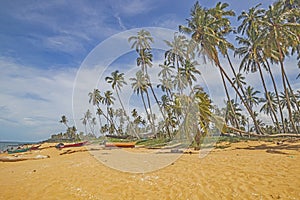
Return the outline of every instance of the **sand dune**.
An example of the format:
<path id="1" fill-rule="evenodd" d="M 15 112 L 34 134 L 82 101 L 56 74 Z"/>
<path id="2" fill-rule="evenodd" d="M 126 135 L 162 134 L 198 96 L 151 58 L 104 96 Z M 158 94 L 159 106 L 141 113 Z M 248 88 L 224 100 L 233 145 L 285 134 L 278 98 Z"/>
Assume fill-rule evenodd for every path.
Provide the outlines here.
<path id="1" fill-rule="evenodd" d="M 203 158 L 199 159 L 199 154 L 184 154 L 166 167 L 149 173 L 133 173 L 123 172 L 108 167 L 101 162 L 94 153 L 102 153 L 107 156 L 116 150 L 95 150 L 92 154 L 83 147 L 70 149 L 72 153 L 64 153 L 68 149 L 58 150 L 50 147 L 39 151 L 33 151 L 21 156 L 31 156 L 42 155 L 51 157 L 46 159 L 15 162 L 0 162 L 0 180 L 1 194 L 0 199 L 129 199 L 300 199 L 300 142 L 278 144 L 263 142 L 255 142 L 251 141 L 232 144 L 227 149 L 216 148 Z M 125 163 L 131 163 L 129 158 L 124 157 Z M 43 144 L 44 148 L 51 144 Z M 228 144 L 222 144 L 224 148 Z M 147 150 L 139 150 L 144 152 Z"/>

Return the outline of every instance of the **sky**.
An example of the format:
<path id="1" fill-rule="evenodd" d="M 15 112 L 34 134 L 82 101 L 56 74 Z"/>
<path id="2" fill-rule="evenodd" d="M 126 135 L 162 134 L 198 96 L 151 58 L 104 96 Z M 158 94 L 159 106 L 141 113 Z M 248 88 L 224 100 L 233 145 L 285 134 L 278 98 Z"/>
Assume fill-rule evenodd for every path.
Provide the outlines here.
<path id="1" fill-rule="evenodd" d="M 194 0 L 84 0 L 54 0 L 50 1 L 34 0 L 20 1 L 1 0 L 0 5 L 0 128 L 0 141 L 38 141 L 47 139 L 53 134 L 65 131 L 65 127 L 59 122 L 61 116 L 66 115 L 69 120 L 69 124 L 78 126 L 79 131 L 83 131 L 78 122 L 83 104 L 79 99 L 83 99 L 87 103 L 88 99 L 85 90 L 93 86 L 106 87 L 99 73 L 104 74 L 108 63 L 111 71 L 116 64 L 121 65 L 122 59 L 126 64 L 134 65 L 134 60 L 124 61 L 126 56 L 121 55 L 128 52 L 121 52 L 112 59 L 103 56 L 107 52 L 119 52 L 118 43 L 109 43 L 115 38 L 123 38 L 127 43 L 128 34 L 136 33 L 138 29 L 145 27 L 157 27 L 167 29 L 162 31 L 167 34 L 169 30 L 178 31 L 178 25 L 185 24 L 191 9 L 195 2 Z M 215 81 L 215 75 L 209 66 L 202 68 L 203 82 L 209 84 L 212 96 L 215 95 L 216 102 L 223 102 L 222 98 L 217 97 L 224 95 L 219 82 Z M 274 0 L 253 1 L 228 0 L 229 8 L 234 10 L 237 14 L 261 2 L 263 7 L 267 7 Z M 206 0 L 200 0 L 200 5 L 212 8 L 218 1 Z M 95 59 L 102 59 L 101 65 L 85 67 Z M 126 68 L 128 74 L 133 74 L 136 70 L 131 67 Z M 249 80 L 255 84 L 256 75 L 249 75 Z M 298 81 L 292 81 L 293 86 L 300 88 Z M 285 62 L 292 65 L 296 61 L 292 59 Z M 290 70 L 288 74 L 293 76 L 297 72 Z M 165 36 L 157 34 L 157 39 L 161 39 Z M 235 18 L 232 18 L 233 26 L 237 23 Z M 99 51 L 103 53 L 100 57 L 95 53 Z M 80 90 L 81 86 L 85 89 L 82 94 Z M 136 99 L 127 100 L 132 104 Z M 233 61 L 237 64 L 237 59 Z"/>

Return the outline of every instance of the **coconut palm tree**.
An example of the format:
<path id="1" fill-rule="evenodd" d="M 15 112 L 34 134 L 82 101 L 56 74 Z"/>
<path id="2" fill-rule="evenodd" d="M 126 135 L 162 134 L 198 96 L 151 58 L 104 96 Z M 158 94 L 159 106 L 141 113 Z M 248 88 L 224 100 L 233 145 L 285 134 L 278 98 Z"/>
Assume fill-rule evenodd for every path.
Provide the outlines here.
<path id="1" fill-rule="evenodd" d="M 120 103 L 126 117 L 126 112 L 123 104 L 120 97 L 119 92 L 120 92 L 122 87 L 124 86 L 122 85 L 127 85 L 126 81 L 124 79 L 124 73 L 119 73 L 119 71 L 117 70 L 111 73 L 111 77 L 106 77 L 105 80 L 112 85 L 112 89 L 114 89 L 116 91 L 117 97 Z"/>
<path id="2" fill-rule="evenodd" d="M 236 75 L 232 80 L 235 85 L 236 85 L 237 89 L 240 89 L 244 87 L 245 84 L 246 86 L 245 78 L 242 73 L 238 72 L 240 73 L 237 73 Z M 237 102 L 237 95 L 236 93 L 235 102 L 236 104 Z"/>
<path id="3" fill-rule="evenodd" d="M 251 110 L 253 107 L 254 106 L 255 106 L 259 104 L 260 102 L 260 98 L 256 95 L 260 93 L 260 91 L 254 90 L 255 89 L 251 86 L 247 86 L 249 87 L 245 88 L 246 93 L 245 100 L 246 101 L 247 101 L 250 106 Z"/>
<path id="4" fill-rule="evenodd" d="M 154 42 L 153 38 L 150 33 L 150 32 L 143 29 L 137 33 L 137 36 L 132 36 L 128 38 L 128 42 L 131 43 L 132 41 L 132 45 L 131 48 L 135 48 L 140 57 L 137 60 L 138 67 L 139 66 L 141 66 L 142 71 L 144 74 L 148 74 L 147 70 L 147 66 L 152 66 L 152 63 L 149 61 L 152 60 L 151 47 L 151 45 L 150 44 Z"/>
<path id="5" fill-rule="evenodd" d="M 115 125 L 113 125 L 114 123 L 112 117 L 112 112 L 109 111 L 110 106 L 114 104 L 115 97 L 114 99 L 112 91 L 108 90 L 104 93 L 104 95 L 102 100 L 102 104 L 106 105 L 107 121 L 108 122 L 110 122 L 110 125 L 113 126 Z"/>
<path id="6" fill-rule="evenodd" d="M 152 67 L 152 58 L 153 56 L 151 50 L 151 46 L 150 44 L 154 42 L 154 41 L 149 31 L 144 30 L 140 30 L 142 31 L 139 31 L 137 36 L 133 36 L 129 37 L 128 41 L 129 43 L 133 41 L 131 48 L 135 48 L 139 56 L 137 59 L 137 65 L 141 67 L 141 69 L 144 74 L 146 78 L 147 84 L 148 85 L 157 104 L 163 117 L 164 117 L 164 113 L 162 111 L 160 105 L 159 107 L 159 102 L 152 85 L 149 74 L 147 69 L 148 67 Z M 148 92 L 147 91 L 147 96 L 149 108 L 151 107 L 150 105 L 150 101 Z M 151 117 L 152 116 L 153 116 L 151 112 L 152 112 L 150 108 Z M 152 118 L 153 124 L 154 122 Z"/>
<path id="7" fill-rule="evenodd" d="M 200 75 L 201 74 L 199 70 L 195 67 L 198 63 L 195 61 L 191 61 L 187 59 L 183 61 L 183 67 L 179 68 L 179 73 L 183 80 L 184 78 L 185 80 L 184 82 L 188 83 L 189 86 L 192 91 L 193 80 L 195 83 L 197 80 L 196 75 Z"/>
<path id="8" fill-rule="evenodd" d="M 233 99 L 231 101 L 227 101 L 226 104 L 226 105 L 225 122 L 228 123 L 229 121 L 232 126 L 236 126 L 239 128 L 239 124 L 238 126 L 236 124 L 240 122 L 238 121 L 242 121 L 242 117 L 241 110 L 238 105 L 239 104 L 235 103 Z"/>
<path id="9" fill-rule="evenodd" d="M 153 133 L 154 133 L 154 122 L 152 118 L 152 110 L 150 102 L 150 100 L 148 92 L 148 83 L 147 78 L 141 70 L 140 70 L 136 73 L 136 77 L 135 78 L 131 78 L 129 79 L 133 82 L 131 84 L 134 91 L 137 95 L 141 94 L 141 96 L 143 104 L 147 117 L 148 120 L 151 125 Z M 145 100 L 144 95 L 145 93 L 147 98 L 150 114 L 148 111 Z"/>
<path id="10" fill-rule="evenodd" d="M 266 12 L 262 22 L 265 29 L 264 34 L 265 49 L 270 50 L 265 52 L 266 57 L 270 59 L 273 62 L 280 64 L 281 74 L 282 81 L 285 95 L 287 102 L 287 108 L 289 116 L 294 132 L 299 133 L 295 125 L 292 115 L 292 111 L 287 84 L 288 79 L 285 75 L 285 70 L 284 63 L 285 57 L 289 55 L 289 49 L 294 47 L 299 46 L 300 42 L 299 33 L 299 24 L 287 21 L 296 14 L 299 18 L 300 16 L 298 11 L 294 9 L 286 9 L 283 1 L 278 1 L 273 4 L 269 8 Z"/>
<path id="11" fill-rule="evenodd" d="M 173 41 L 169 41 L 165 40 L 165 42 L 170 49 L 165 52 L 165 59 L 174 66 L 175 66 L 178 68 L 179 68 L 181 63 L 187 58 L 186 55 L 188 45 L 188 41 L 184 35 L 180 35 L 177 33 L 175 33 L 173 39 Z"/>
<path id="12" fill-rule="evenodd" d="M 260 110 L 260 112 L 262 112 L 270 116 L 274 124 L 276 123 L 274 117 L 275 119 L 273 111 L 277 112 L 278 104 L 276 101 L 276 97 L 274 92 L 268 92 L 268 94 L 265 94 L 265 98 L 262 98 L 261 101 L 263 104 Z M 280 127 L 277 127 L 277 130 L 280 130 Z"/>
<path id="13" fill-rule="evenodd" d="M 87 120 L 85 116 L 82 118 L 81 119 L 83 126 L 84 124 L 85 130 L 85 134 L 87 134 Z"/>
<path id="14" fill-rule="evenodd" d="M 69 128 L 68 124 L 68 120 L 66 116 L 64 114 L 63 116 L 62 114 L 61 119 L 59 122 L 63 124 L 68 128 Z"/>
<path id="15" fill-rule="evenodd" d="M 271 102 L 265 81 L 265 79 L 262 70 L 261 63 L 263 62 L 263 58 L 261 57 L 263 48 L 262 44 L 263 44 L 262 38 L 264 38 L 259 35 L 259 33 L 254 33 L 254 31 L 249 31 L 247 35 L 249 36 L 247 38 L 237 37 L 238 43 L 243 45 L 243 46 L 236 49 L 235 53 L 243 57 L 240 65 L 240 69 L 244 69 L 244 71 L 249 72 L 249 71 L 254 72 L 259 71 L 260 76 L 262 83 L 266 96 L 268 102 L 273 116 L 275 120 L 276 121 L 274 121 L 279 131 L 280 131 L 280 127 L 275 110 L 272 103 Z"/>
<path id="16" fill-rule="evenodd" d="M 224 6 L 217 5 L 218 8 L 207 9 L 200 6 L 198 1 L 194 6 L 191 12 L 191 18 L 187 20 L 189 25 L 179 27 L 180 31 L 187 33 L 192 35 L 192 39 L 200 45 L 199 53 L 213 62 L 219 69 L 221 74 L 231 85 L 242 101 L 247 110 L 251 116 L 254 122 L 256 129 L 258 133 L 262 133 L 256 122 L 254 114 L 249 105 L 244 101 L 243 97 L 238 90 L 225 70 L 222 66 L 219 60 L 218 51 L 225 56 L 228 48 L 232 48 L 234 46 L 226 40 L 225 36 L 231 31 L 230 22 L 226 17 L 226 13 L 220 15 L 216 15 L 217 11 L 221 7 L 226 7 L 226 5 Z M 225 85 L 223 81 L 225 92 L 227 90 Z"/>
<path id="17" fill-rule="evenodd" d="M 162 91 L 166 93 L 170 99 L 172 95 L 173 85 L 171 78 L 173 73 L 174 73 L 173 68 L 174 70 L 174 66 L 170 65 L 170 63 L 166 61 L 164 61 L 164 64 L 159 64 L 159 66 L 161 69 L 161 70 L 158 74 L 159 77 L 162 77 L 158 80 L 162 83 L 157 85 L 158 88 L 161 87 Z"/>

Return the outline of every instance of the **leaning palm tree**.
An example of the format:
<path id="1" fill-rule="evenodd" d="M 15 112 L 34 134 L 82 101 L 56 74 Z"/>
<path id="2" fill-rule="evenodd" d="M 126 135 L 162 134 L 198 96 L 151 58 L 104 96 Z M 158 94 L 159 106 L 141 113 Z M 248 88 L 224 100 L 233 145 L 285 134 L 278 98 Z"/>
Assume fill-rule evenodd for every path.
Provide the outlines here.
<path id="1" fill-rule="evenodd" d="M 192 35 L 192 39 L 200 45 L 199 53 L 213 62 L 219 69 L 221 76 L 225 78 L 231 85 L 242 101 L 247 110 L 251 116 L 254 122 L 256 129 L 258 133 L 262 133 L 255 119 L 255 115 L 246 101 L 244 101 L 243 97 L 240 92 L 234 84 L 231 79 L 222 66 L 219 59 L 218 52 L 219 51 L 226 56 L 228 48 L 232 48 L 234 46 L 226 40 L 225 37 L 231 30 L 230 23 L 229 19 L 226 18 L 226 13 L 222 14 L 222 15 L 218 12 L 220 5 L 217 5 L 218 8 L 207 9 L 200 6 L 198 1 L 194 6 L 191 12 L 191 17 L 188 21 L 188 25 L 179 27 L 180 31 L 187 33 Z M 226 92 L 228 93 L 226 90 L 224 82 L 223 83 Z"/>
<path id="2" fill-rule="evenodd" d="M 105 78 L 106 81 L 112 85 L 112 89 L 114 89 L 116 91 L 117 97 L 120 103 L 126 117 L 126 112 L 124 106 L 120 97 L 119 92 L 120 92 L 122 87 L 124 86 L 122 85 L 127 85 L 126 81 L 124 79 L 124 73 L 119 73 L 119 71 L 117 70 L 111 73 L 111 77 L 109 77 L 109 76 Z"/>
<path id="3" fill-rule="evenodd" d="M 240 65 L 240 69 L 244 69 L 248 74 L 249 71 L 254 72 L 259 71 L 259 73 L 262 83 L 266 96 L 268 102 L 273 116 L 274 116 L 276 126 L 280 132 L 280 126 L 277 118 L 276 113 L 270 98 L 268 95 L 269 95 L 262 70 L 261 64 L 263 61 L 262 55 L 263 47 L 263 40 L 262 42 L 263 37 L 261 37 L 260 33 L 256 33 L 253 31 L 249 31 L 247 35 L 249 36 L 247 38 L 237 37 L 238 43 L 243 45 L 243 46 L 236 49 L 235 53 L 243 57 Z"/>
<path id="4" fill-rule="evenodd" d="M 281 74 L 282 81 L 285 95 L 287 102 L 287 108 L 289 116 L 289 119 L 292 125 L 294 132 L 299 133 L 295 125 L 292 115 L 292 111 L 288 88 L 287 87 L 287 82 L 288 80 L 286 76 L 284 64 L 285 57 L 289 55 L 289 49 L 294 47 L 299 46 L 300 42 L 299 33 L 299 24 L 287 21 L 289 18 L 294 15 L 300 16 L 298 11 L 294 9 L 286 9 L 283 1 L 277 1 L 266 11 L 265 16 L 262 23 L 266 31 L 264 31 L 264 42 L 266 51 L 265 52 L 266 57 L 270 59 L 273 62 L 280 64 Z M 289 92 L 293 94 L 293 90 Z"/>

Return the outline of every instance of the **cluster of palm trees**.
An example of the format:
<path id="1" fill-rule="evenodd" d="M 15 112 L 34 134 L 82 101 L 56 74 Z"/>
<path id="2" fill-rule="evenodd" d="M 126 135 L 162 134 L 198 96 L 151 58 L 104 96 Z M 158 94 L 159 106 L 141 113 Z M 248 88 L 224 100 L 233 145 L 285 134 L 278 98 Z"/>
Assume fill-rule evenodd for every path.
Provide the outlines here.
<path id="1" fill-rule="evenodd" d="M 134 77 L 129 78 L 130 83 L 134 93 L 141 98 L 144 111 L 139 113 L 135 107 L 129 115 L 124 107 L 120 94 L 122 87 L 127 84 L 124 77 L 124 73 L 121 73 L 117 70 L 111 73 L 111 75 L 105 78 L 106 82 L 110 84 L 115 93 L 120 104 L 121 108 L 114 109 L 113 106 L 116 100 L 113 96 L 113 92 L 109 90 L 104 92 L 102 96 L 100 90 L 96 89 L 89 93 L 89 102 L 96 108 L 100 126 L 100 132 L 103 133 L 122 135 L 127 134 L 136 137 L 141 137 L 141 132 L 150 133 L 157 137 L 172 139 L 180 132 L 181 137 L 186 137 L 188 132 L 190 138 L 195 138 L 190 136 L 190 127 L 198 127 L 192 131 L 192 135 L 206 134 L 208 129 L 211 115 L 211 101 L 209 97 L 202 87 L 196 85 L 197 77 L 201 72 L 195 67 L 199 64 L 194 59 L 195 53 L 191 48 L 191 43 L 185 36 L 176 34 L 174 36 L 174 41 L 165 41 L 170 48 L 165 54 L 165 61 L 157 67 L 160 83 L 154 86 L 148 73 L 149 68 L 153 66 L 152 58 L 153 58 L 151 43 L 155 41 L 147 30 L 142 30 L 137 33 L 137 36 L 132 36 L 127 40 L 131 43 L 137 54 L 136 63 L 139 69 L 136 73 Z M 89 125 L 94 118 L 89 115 L 89 110 L 84 115 L 82 122 L 85 126 Z M 158 113 L 154 113 L 153 108 L 154 103 L 159 107 Z M 105 119 L 105 124 L 100 120 Z M 92 125 L 89 130 L 92 131 Z M 196 121 L 200 123 L 193 123 Z"/>
<path id="2" fill-rule="evenodd" d="M 50 139 L 49 140 L 49 141 L 54 142 L 59 142 L 63 140 L 66 141 L 76 141 L 81 139 L 79 138 L 81 138 L 79 134 L 77 134 L 77 130 L 75 126 L 69 126 L 67 117 L 64 115 L 62 115 L 60 120 L 59 122 L 64 125 L 67 127 L 65 128 L 67 128 L 65 133 L 52 134 Z M 81 136 L 83 136 L 82 134 Z"/>
<path id="3" fill-rule="evenodd" d="M 152 44 L 154 40 L 149 31 L 142 30 L 127 40 L 137 53 L 136 64 L 139 70 L 129 80 L 134 93 L 141 98 L 144 111 L 139 113 L 136 108 L 129 112 L 125 109 L 120 95 L 123 86 L 128 84 L 125 80 L 125 75 L 117 70 L 105 79 L 107 83 L 111 84 L 112 90 L 102 91 L 95 89 L 89 93 L 89 101 L 97 111 L 101 134 L 133 135 L 140 138 L 140 132 L 150 132 L 156 136 L 172 139 L 176 137 L 190 137 L 197 143 L 203 135 L 207 134 L 211 128 L 215 115 L 224 115 L 227 126 L 231 126 L 238 130 L 254 131 L 259 134 L 288 132 L 299 133 L 300 129 L 300 91 L 294 91 L 286 73 L 286 67 L 297 69 L 297 66 L 285 66 L 285 57 L 296 54 L 299 61 L 300 41 L 300 28 L 299 24 L 300 14 L 298 1 L 288 0 L 280 0 L 269 6 L 267 10 L 263 9 L 258 5 L 243 12 L 237 17 L 241 23 L 236 29 L 232 27 L 229 18 L 235 15 L 234 11 L 226 9 L 230 5 L 218 2 L 214 8 L 204 8 L 197 1 L 191 11 L 191 15 L 186 24 L 178 26 L 181 33 L 175 33 L 172 41 L 165 41 L 170 50 L 165 51 L 164 62 L 158 66 L 154 66 Z M 201 70 L 201 65 L 196 61 L 199 56 L 212 62 L 219 70 L 226 96 L 226 108 L 217 108 L 202 87 L 196 83 Z M 247 84 L 247 73 L 258 73 L 263 87 L 262 92 Z M 94 135 L 96 119 L 88 109 L 81 121 Z M 149 69 L 154 67 L 158 70 L 159 84 L 154 85 L 151 80 Z M 259 118 L 259 111 L 266 114 L 271 118 L 272 123 L 267 125 Z M 274 68 L 279 66 L 281 74 L 281 83 L 278 82 L 273 74 Z M 239 47 L 235 47 L 227 38 L 229 34 L 234 34 Z M 239 66 L 234 66 L 230 55 L 239 56 L 241 62 Z M 120 102 L 121 108 L 114 108 L 116 99 Z M 155 103 L 159 109 L 155 114 L 152 107 Z M 231 68 L 225 68 L 223 56 Z M 267 79 L 273 82 L 271 86 L 266 84 Z M 279 91 L 279 84 L 282 84 L 283 91 Z M 191 40 L 186 35 L 186 34 L 191 35 Z"/>
<path id="4" fill-rule="evenodd" d="M 258 114 L 253 108 L 260 103 L 264 103 L 260 111 L 269 114 L 273 121 L 272 125 L 277 132 L 290 132 L 299 133 L 299 122 L 296 116 L 299 116 L 299 90 L 298 95 L 293 91 L 286 73 L 284 62 L 285 58 L 291 54 L 297 54 L 299 59 L 300 44 L 299 7 L 299 1 L 287 0 L 277 1 L 266 10 L 260 8 L 260 4 L 252 8 L 247 12 L 243 11 L 237 20 L 243 20 L 236 30 L 230 25 L 229 16 L 233 16 L 236 14 L 231 10 L 226 10 L 229 5 L 225 3 L 219 3 L 213 8 L 208 9 L 200 6 L 198 2 L 193 7 L 187 26 L 180 26 L 180 30 L 185 33 L 190 34 L 194 41 L 198 44 L 200 49 L 198 52 L 211 61 L 219 68 L 224 87 L 226 92 L 227 100 L 226 117 L 232 126 L 238 127 L 243 125 L 243 120 L 237 100 L 235 102 L 230 98 L 228 90 L 228 84 L 233 88 L 236 95 L 251 117 L 257 133 L 262 134 L 265 132 L 260 125 L 261 121 L 257 119 Z M 261 92 L 256 90 L 251 86 L 246 86 L 245 78 L 241 72 L 252 73 L 258 72 L 263 86 L 264 92 L 263 97 L 256 97 Z M 272 72 L 278 63 L 280 67 L 283 90 L 280 96 L 278 90 L 278 84 L 275 80 Z M 241 56 L 241 63 L 238 71 L 233 67 L 228 51 L 233 50 L 235 55 Z M 240 46 L 235 48 L 225 37 L 230 33 L 236 34 L 236 40 Z M 219 55 L 225 56 L 230 66 L 230 70 L 226 70 L 222 65 L 219 59 Z M 273 84 L 273 88 L 267 88 L 265 78 L 270 78 Z M 297 66 L 287 66 L 291 68 Z M 231 73 L 234 77 L 229 77 Z M 288 116 L 284 116 L 286 111 Z"/>

